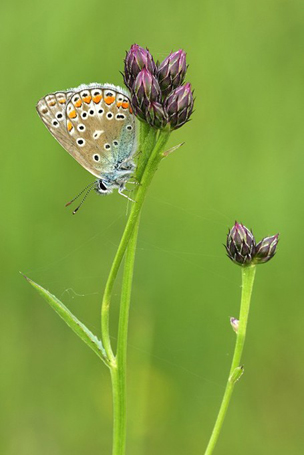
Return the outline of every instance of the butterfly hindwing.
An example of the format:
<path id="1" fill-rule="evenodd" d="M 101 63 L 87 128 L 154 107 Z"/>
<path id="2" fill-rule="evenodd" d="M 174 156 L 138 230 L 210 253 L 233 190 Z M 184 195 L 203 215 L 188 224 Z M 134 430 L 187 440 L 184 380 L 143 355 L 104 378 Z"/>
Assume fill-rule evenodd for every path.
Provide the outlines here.
<path id="1" fill-rule="evenodd" d="M 44 123 L 51 133 L 58 141 L 65 149 L 69 140 L 66 134 L 66 113 L 65 115 L 67 101 L 74 92 L 68 91 L 62 91 L 50 94 L 40 99 L 37 104 L 36 108 L 39 115 Z"/>

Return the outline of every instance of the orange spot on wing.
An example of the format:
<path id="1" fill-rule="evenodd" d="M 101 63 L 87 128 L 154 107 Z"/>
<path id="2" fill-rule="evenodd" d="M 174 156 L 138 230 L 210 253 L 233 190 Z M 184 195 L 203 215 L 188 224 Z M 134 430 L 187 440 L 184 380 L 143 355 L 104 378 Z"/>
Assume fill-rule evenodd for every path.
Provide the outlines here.
<path id="1" fill-rule="evenodd" d="M 77 115 L 75 110 L 71 111 L 68 115 L 70 119 L 71 118 L 72 120 L 72 118 L 76 118 Z"/>
<path id="2" fill-rule="evenodd" d="M 94 97 L 93 98 L 94 103 L 96 103 L 96 104 L 100 102 L 102 98 L 102 96 L 100 95 L 98 95 Z"/>
<path id="3" fill-rule="evenodd" d="M 129 111 L 132 115 L 133 111 L 131 107 L 130 105 L 129 110 Z"/>
<path id="4" fill-rule="evenodd" d="M 112 104 L 115 100 L 115 97 L 111 96 L 109 96 L 104 99 L 104 100 L 107 105 L 108 105 Z"/>
<path id="5" fill-rule="evenodd" d="M 129 107 L 129 103 L 127 102 L 123 102 L 122 105 L 123 109 L 127 109 Z"/>
<path id="6" fill-rule="evenodd" d="M 122 102 L 118 102 L 117 105 L 118 108 L 122 106 Z"/>
<path id="7" fill-rule="evenodd" d="M 58 100 L 60 104 L 62 104 L 66 103 L 66 99 L 62 99 Z"/>
<path id="8" fill-rule="evenodd" d="M 67 125 L 68 131 L 71 131 L 73 127 L 72 123 L 69 121 L 68 120 Z"/>
<path id="9" fill-rule="evenodd" d="M 83 104 L 82 103 L 81 99 L 80 99 L 74 103 L 74 106 L 78 108 L 79 107 Z"/>
<path id="10" fill-rule="evenodd" d="M 91 96 L 87 96 L 82 99 L 88 104 L 91 102 L 92 97 Z"/>
<path id="11" fill-rule="evenodd" d="M 51 101 L 47 104 L 49 104 L 49 106 L 54 106 L 56 103 L 56 101 Z"/>

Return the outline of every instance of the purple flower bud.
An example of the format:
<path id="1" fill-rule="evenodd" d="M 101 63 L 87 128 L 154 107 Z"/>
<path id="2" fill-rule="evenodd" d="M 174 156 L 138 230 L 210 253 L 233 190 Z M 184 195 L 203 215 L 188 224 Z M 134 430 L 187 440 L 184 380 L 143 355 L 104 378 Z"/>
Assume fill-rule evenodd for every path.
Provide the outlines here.
<path id="1" fill-rule="evenodd" d="M 194 101 L 190 83 L 186 83 L 185 85 L 177 87 L 165 100 L 164 105 L 166 112 L 167 112 L 171 129 L 178 129 L 188 121 L 192 113 Z"/>
<path id="2" fill-rule="evenodd" d="M 136 78 L 133 85 L 132 94 L 132 105 L 134 112 L 139 118 L 148 122 L 148 118 L 146 114 L 147 108 L 153 103 L 160 103 L 161 99 L 161 91 L 156 77 L 151 74 L 148 70 L 144 68 L 139 73 Z"/>
<path id="3" fill-rule="evenodd" d="M 127 54 L 124 63 L 124 70 L 125 68 L 124 77 L 125 86 L 126 85 L 131 91 L 135 80 L 139 72 L 145 67 L 152 75 L 156 75 L 156 65 L 151 54 L 148 49 L 145 49 L 136 44 L 133 44 Z"/>
<path id="4" fill-rule="evenodd" d="M 168 121 L 168 117 L 163 107 L 160 103 L 156 102 L 153 102 L 147 107 L 146 112 L 146 120 L 149 125 L 153 127 L 158 129 L 162 129 L 167 125 Z"/>
<path id="5" fill-rule="evenodd" d="M 158 81 L 155 76 L 152 75 L 148 70 L 144 68 L 139 73 L 137 76 L 133 86 L 132 93 L 137 97 L 139 101 L 147 105 L 152 102 L 161 102 L 161 92 Z"/>
<path id="6" fill-rule="evenodd" d="M 187 68 L 186 63 L 186 53 L 180 49 L 179 51 L 172 53 L 167 57 L 159 65 L 157 71 L 158 78 L 161 89 L 164 97 L 165 96 L 169 95 L 172 91 L 183 83 Z"/>
<path id="7" fill-rule="evenodd" d="M 251 231 L 241 224 L 235 222 L 235 224 L 229 232 L 227 236 L 226 250 L 229 258 L 234 262 L 242 266 L 250 265 L 251 264 L 256 251 L 256 244 L 255 239 Z"/>
<path id="8" fill-rule="evenodd" d="M 268 262 L 275 255 L 278 242 L 279 233 L 275 235 L 262 239 L 257 245 L 256 248 L 256 253 L 254 259 L 254 263 L 258 264 Z"/>
<path id="9" fill-rule="evenodd" d="M 135 95 L 133 95 L 131 99 L 131 104 L 135 115 L 141 120 L 146 121 L 146 110 L 147 106 L 145 106 L 140 102 L 139 101 Z"/>

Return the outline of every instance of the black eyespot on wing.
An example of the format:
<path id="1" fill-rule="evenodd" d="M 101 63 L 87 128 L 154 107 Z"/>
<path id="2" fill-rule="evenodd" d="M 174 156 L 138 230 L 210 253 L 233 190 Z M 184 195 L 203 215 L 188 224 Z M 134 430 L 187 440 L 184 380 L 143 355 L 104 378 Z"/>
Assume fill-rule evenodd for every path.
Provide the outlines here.
<path id="1" fill-rule="evenodd" d="M 78 138 L 77 141 L 76 140 L 78 146 L 82 146 L 85 145 L 85 140 L 81 138 Z"/>

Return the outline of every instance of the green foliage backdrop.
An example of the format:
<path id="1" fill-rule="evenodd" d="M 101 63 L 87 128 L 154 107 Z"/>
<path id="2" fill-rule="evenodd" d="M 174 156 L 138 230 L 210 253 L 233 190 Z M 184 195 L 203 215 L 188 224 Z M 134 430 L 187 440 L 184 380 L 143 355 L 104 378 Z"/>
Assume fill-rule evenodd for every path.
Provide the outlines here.
<path id="1" fill-rule="evenodd" d="M 277 455 L 303 453 L 303 344 L 303 199 L 304 13 L 302 1 L 260 0 L 166 2 L 159 0 L 148 3 L 133 0 L 118 3 L 90 0 L 86 1 L 18 1 L 1 3 L 1 180 L 1 298 L 0 453 L 6 455 L 58 455 L 109 454 L 111 449 L 111 394 L 109 373 L 95 355 L 69 330 L 19 274 L 19 269 L 55 294 L 91 329 L 98 333 L 101 296 L 105 280 L 126 219 L 127 201 L 116 194 L 103 199 L 94 194 L 76 216 L 63 206 L 92 179 L 53 139 L 35 113 L 36 100 L 48 92 L 95 81 L 122 84 L 121 71 L 125 52 L 133 42 L 147 47 L 161 61 L 171 50 L 186 49 L 189 66 L 188 77 L 196 91 L 196 110 L 190 123 L 171 137 L 170 146 L 185 141 L 185 145 L 163 162 L 152 185 L 142 214 L 131 315 L 128 380 L 128 453 L 133 455 L 202 454 L 214 422 L 228 374 L 235 336 L 229 324 L 229 317 L 238 315 L 241 271 L 226 258 L 223 244 L 227 230 L 236 219 L 252 227 L 257 238 L 280 232 L 281 237 L 276 258 L 269 264 L 258 267 L 244 358 L 245 373 L 238 385 L 217 449 L 216 454 Z M 112 323 L 115 330 L 118 299 L 113 300 Z"/>

